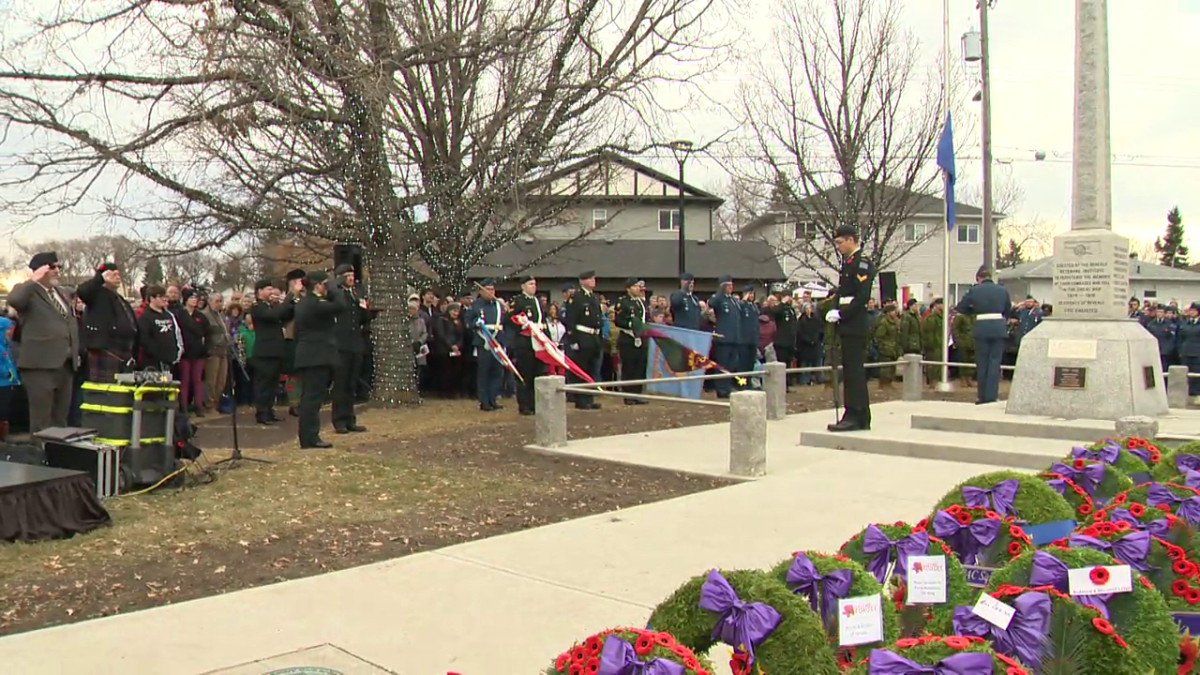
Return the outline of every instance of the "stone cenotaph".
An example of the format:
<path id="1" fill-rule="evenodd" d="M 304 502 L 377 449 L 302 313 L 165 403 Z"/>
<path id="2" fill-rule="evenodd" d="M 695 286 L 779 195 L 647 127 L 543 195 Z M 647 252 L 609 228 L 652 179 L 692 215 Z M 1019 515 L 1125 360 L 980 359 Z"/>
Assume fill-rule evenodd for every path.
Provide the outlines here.
<path id="1" fill-rule="evenodd" d="M 1128 319 L 1126 305 L 1130 296 L 1128 239 L 1112 231 L 1109 67 L 1106 0 L 1076 0 L 1076 31 L 1073 166 L 1071 230 L 1054 239 L 1053 315 L 1023 338 L 1006 408 L 1007 414 L 1044 416 L 1061 418 L 1117 420 L 1132 415 L 1158 416 L 1169 411 L 1157 342 L 1137 321 Z"/>

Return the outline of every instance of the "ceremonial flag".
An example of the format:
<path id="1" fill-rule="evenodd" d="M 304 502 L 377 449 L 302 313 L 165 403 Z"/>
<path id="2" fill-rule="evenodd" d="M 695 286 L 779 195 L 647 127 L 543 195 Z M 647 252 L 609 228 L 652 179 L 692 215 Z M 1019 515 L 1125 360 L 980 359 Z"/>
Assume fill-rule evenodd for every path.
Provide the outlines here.
<path id="1" fill-rule="evenodd" d="M 707 356 L 711 348 L 712 333 L 659 324 L 635 324 L 635 333 L 643 339 L 650 339 L 647 379 L 657 379 L 701 374 L 707 370 L 727 371 Z M 703 380 L 688 380 L 680 382 L 660 382 L 647 385 L 647 389 L 652 393 L 694 399 L 700 399 L 703 389 Z"/>
<path id="2" fill-rule="evenodd" d="M 524 313 L 511 318 L 524 330 L 529 330 L 531 336 L 536 357 L 548 365 L 565 368 L 585 382 L 593 383 L 592 377 L 565 354 L 562 349 L 549 338 L 539 326 L 530 322 Z"/>
<path id="3" fill-rule="evenodd" d="M 517 380 L 524 381 L 514 364 L 509 357 L 505 349 L 498 341 L 493 332 L 489 329 L 481 318 L 476 321 L 476 329 L 484 339 L 486 350 L 492 354 L 503 367 L 513 373 Z"/>
<path id="4" fill-rule="evenodd" d="M 956 175 L 951 116 L 947 111 L 946 121 L 937 145 L 937 154 L 936 159 L 938 167 L 943 171 L 945 191 L 946 216 L 948 228 L 952 231 L 956 222 L 955 203 L 955 189 Z"/>

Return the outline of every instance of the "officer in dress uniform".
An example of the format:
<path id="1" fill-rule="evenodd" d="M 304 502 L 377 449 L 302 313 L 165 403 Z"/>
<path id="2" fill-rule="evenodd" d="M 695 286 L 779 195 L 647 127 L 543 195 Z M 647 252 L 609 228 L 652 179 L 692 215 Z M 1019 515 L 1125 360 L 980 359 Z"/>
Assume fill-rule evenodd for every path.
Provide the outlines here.
<path id="1" fill-rule="evenodd" d="M 336 317 L 342 311 L 345 302 L 344 295 L 337 287 L 337 279 L 330 281 L 328 274 L 318 271 L 307 274 L 304 283 L 308 292 L 296 303 L 294 329 L 296 346 L 294 364 L 302 384 L 302 392 L 298 410 L 299 423 L 298 428 L 299 444 L 302 449 L 325 449 L 333 446 L 320 437 L 320 409 L 333 380 L 334 372 L 338 367 L 338 339 L 336 331 Z"/>
<path id="2" fill-rule="evenodd" d="M 335 278 L 339 285 L 330 292 L 342 295 L 341 310 L 336 318 L 336 329 L 339 364 L 334 373 L 332 399 L 332 416 L 335 433 L 342 434 L 367 431 L 365 427 L 358 424 L 354 408 L 358 381 L 361 373 L 366 345 L 364 330 L 372 318 L 365 300 L 359 297 L 355 289 L 355 272 L 352 265 L 344 264 L 335 268 Z"/>
<path id="3" fill-rule="evenodd" d="M 876 274 L 873 264 L 862 253 L 856 229 L 848 225 L 839 225 L 834 232 L 835 249 L 845 258 L 839 273 L 838 307 L 827 312 L 826 320 L 836 325 L 837 336 L 841 345 L 845 410 L 843 418 L 838 422 L 827 427 L 831 432 L 869 430 L 871 421 L 865 364 L 870 324 L 867 307 Z"/>
<path id="4" fill-rule="evenodd" d="M 255 284 L 256 303 L 250 309 L 255 339 L 250 361 L 254 371 L 254 393 L 255 419 L 258 424 L 268 425 L 281 421 L 274 412 L 281 375 L 284 371 L 288 350 L 284 337 L 284 326 L 293 320 L 295 305 L 292 295 L 286 297 L 277 290 L 271 280 L 263 279 Z"/>
<path id="5" fill-rule="evenodd" d="M 737 371 L 746 372 L 754 371 L 758 362 L 759 320 L 760 312 L 755 297 L 755 287 L 751 284 L 744 287 L 740 304 L 739 339 L 739 354 Z M 739 389 L 750 388 L 748 377 L 745 385 L 738 385 Z"/>
<path id="6" fill-rule="evenodd" d="M 699 330 L 701 315 L 699 301 L 693 296 L 694 276 L 686 272 L 680 275 L 680 289 L 672 293 L 669 300 L 671 314 L 673 318 L 673 326 L 694 330 Z"/>
<path id="7" fill-rule="evenodd" d="M 579 290 L 566 299 L 563 318 L 568 340 L 575 361 L 585 372 L 592 373 L 597 370 L 602 353 L 603 340 L 601 335 L 603 312 L 600 302 L 594 291 L 596 280 L 594 271 L 589 270 L 579 274 Z M 594 410 L 602 408 L 593 395 L 576 393 L 574 398 L 575 408 L 583 410 Z M 567 372 L 568 382 L 583 382 L 572 373 Z"/>
<path id="8" fill-rule="evenodd" d="M 718 292 L 709 299 L 709 306 L 714 314 L 715 320 L 712 353 L 713 361 L 730 372 L 739 372 L 739 355 L 738 350 L 740 338 L 741 311 L 740 302 L 732 294 L 732 278 L 726 275 L 719 278 Z M 734 382 L 729 379 L 717 379 L 712 382 L 718 398 L 725 399 L 729 397 Z"/>
<path id="9" fill-rule="evenodd" d="M 1001 366 L 1006 346 L 1008 319 L 1015 317 L 1010 296 L 1005 288 L 994 283 L 991 270 L 982 266 L 977 272 L 976 283 L 958 303 L 955 310 L 960 314 L 973 316 L 975 320 L 972 335 L 975 345 L 977 405 L 998 401 Z"/>
<path id="10" fill-rule="evenodd" d="M 545 374 L 545 367 L 536 356 L 530 329 L 522 329 L 515 321 L 507 321 L 506 328 L 509 332 L 509 343 L 515 365 L 524 382 L 517 382 L 516 396 L 520 415 L 533 415 L 535 411 L 534 385 L 536 377 Z M 537 284 L 535 277 L 527 276 L 521 280 L 521 292 L 509 304 L 511 316 L 525 315 L 530 323 L 545 329 L 545 317 L 540 301 L 536 294 Z"/>
<path id="11" fill-rule="evenodd" d="M 619 332 L 617 343 L 621 366 L 621 379 L 626 380 L 646 379 L 648 363 L 648 346 L 637 333 L 649 319 L 644 297 L 644 282 L 634 278 L 628 278 L 625 283 L 627 294 L 618 300 L 615 312 L 615 324 Z M 637 394 L 643 392 L 643 385 L 627 385 L 623 387 L 624 392 Z M 645 404 L 646 400 L 624 399 L 625 405 L 636 405 Z"/>
<path id="12" fill-rule="evenodd" d="M 504 368 L 494 355 L 490 353 L 485 339 L 476 324 L 479 320 L 491 331 L 502 346 L 506 344 L 507 333 L 504 329 L 507 312 L 507 304 L 495 295 L 495 281 L 489 278 L 483 280 L 479 285 L 479 295 L 472 304 L 469 312 L 467 327 L 472 331 L 477 363 L 476 377 L 477 385 L 477 396 L 481 410 L 487 412 L 495 411 L 503 408 L 497 402 L 500 395 L 503 378 Z"/>

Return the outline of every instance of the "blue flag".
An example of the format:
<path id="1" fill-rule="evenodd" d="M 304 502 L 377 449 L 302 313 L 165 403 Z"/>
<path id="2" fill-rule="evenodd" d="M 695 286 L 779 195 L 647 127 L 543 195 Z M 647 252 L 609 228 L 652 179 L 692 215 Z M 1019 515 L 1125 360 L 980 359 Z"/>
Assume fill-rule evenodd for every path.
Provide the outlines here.
<path id="1" fill-rule="evenodd" d="M 937 145 L 937 154 L 936 158 L 937 164 L 944 174 L 946 214 L 949 229 L 953 230 L 956 221 L 955 212 L 955 194 L 954 190 L 956 178 L 953 135 L 950 112 L 948 112 L 943 130 Z"/>
<path id="2" fill-rule="evenodd" d="M 659 324 L 652 324 L 647 326 L 666 335 L 701 356 L 708 357 L 711 348 L 712 333 Z M 654 339 L 650 339 L 648 365 L 646 375 L 647 379 L 672 377 L 704 374 L 704 369 L 681 372 L 673 370 Z M 648 385 L 646 389 L 651 393 L 700 400 L 703 389 L 704 380 L 689 380 L 680 382 L 661 382 Z"/>

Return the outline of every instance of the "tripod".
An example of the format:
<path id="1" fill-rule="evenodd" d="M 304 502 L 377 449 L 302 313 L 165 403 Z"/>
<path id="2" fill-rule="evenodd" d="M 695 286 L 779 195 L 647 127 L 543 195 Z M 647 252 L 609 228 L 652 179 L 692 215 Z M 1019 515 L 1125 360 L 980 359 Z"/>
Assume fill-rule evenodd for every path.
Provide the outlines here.
<path id="1" fill-rule="evenodd" d="M 232 346 L 229 350 L 230 372 L 225 388 L 225 392 L 233 406 L 230 417 L 233 446 L 233 450 L 231 456 L 214 463 L 214 467 L 225 465 L 231 467 L 236 466 L 238 462 L 245 461 L 263 464 L 274 464 L 274 461 L 244 455 L 240 447 L 238 422 L 237 377 L 239 371 L 243 376 L 247 375 Z"/>

